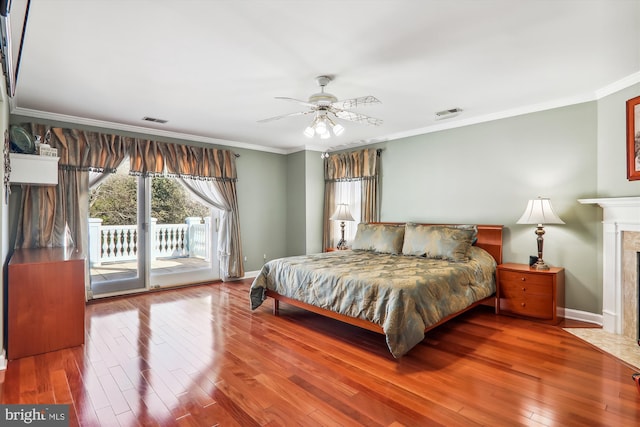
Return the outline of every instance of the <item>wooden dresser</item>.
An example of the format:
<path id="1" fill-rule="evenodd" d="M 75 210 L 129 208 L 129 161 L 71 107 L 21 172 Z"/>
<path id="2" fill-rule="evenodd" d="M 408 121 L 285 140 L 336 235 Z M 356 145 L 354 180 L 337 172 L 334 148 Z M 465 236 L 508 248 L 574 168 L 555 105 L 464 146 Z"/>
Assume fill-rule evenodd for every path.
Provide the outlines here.
<path id="1" fill-rule="evenodd" d="M 60 248 L 16 249 L 9 262 L 7 290 L 8 308 L 7 326 L 8 338 L 7 349 L 9 360 L 84 344 L 85 330 L 85 259 L 72 249 Z"/>
<path id="2" fill-rule="evenodd" d="M 498 266 L 497 271 L 497 313 L 515 315 L 542 321 L 552 324 L 557 324 L 564 316 L 564 268 L 553 267 L 543 271 L 531 269 L 528 265 L 522 264 L 505 263 Z"/>

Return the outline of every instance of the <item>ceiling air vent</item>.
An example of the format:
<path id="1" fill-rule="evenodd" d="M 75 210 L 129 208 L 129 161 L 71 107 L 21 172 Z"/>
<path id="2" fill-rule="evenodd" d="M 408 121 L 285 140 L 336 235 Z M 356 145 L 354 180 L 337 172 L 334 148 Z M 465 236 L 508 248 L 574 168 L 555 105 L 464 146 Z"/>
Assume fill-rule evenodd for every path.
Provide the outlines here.
<path id="1" fill-rule="evenodd" d="M 145 117 L 142 118 L 142 120 L 151 122 L 158 123 L 162 124 L 167 123 L 167 120 L 150 117 L 145 116 Z"/>
<path id="2" fill-rule="evenodd" d="M 435 120 L 439 120 L 451 118 L 457 116 L 460 112 L 464 111 L 460 108 L 455 107 L 457 108 L 453 108 L 445 110 L 440 111 L 435 113 Z"/>

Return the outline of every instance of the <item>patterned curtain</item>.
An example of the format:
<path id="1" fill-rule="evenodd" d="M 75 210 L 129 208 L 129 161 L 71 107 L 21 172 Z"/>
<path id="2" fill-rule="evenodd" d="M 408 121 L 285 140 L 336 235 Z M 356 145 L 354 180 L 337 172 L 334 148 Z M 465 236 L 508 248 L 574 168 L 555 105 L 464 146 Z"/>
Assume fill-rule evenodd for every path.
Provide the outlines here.
<path id="1" fill-rule="evenodd" d="M 221 262 L 221 272 L 224 279 L 244 277 L 238 203 L 236 186 L 237 178 L 235 154 L 229 150 L 181 145 L 145 140 L 131 139 L 130 162 L 131 173 L 146 176 L 173 176 L 179 178 L 183 185 L 196 195 L 206 204 L 222 210 L 218 243 L 218 252 Z"/>
<path id="2" fill-rule="evenodd" d="M 50 145 L 58 149 L 59 163 L 59 185 L 50 187 L 34 186 L 23 186 L 21 207 L 16 240 L 16 248 L 72 246 L 86 256 L 88 245 L 88 214 L 89 172 L 114 172 L 126 156 L 130 156 L 130 169 L 132 174 L 147 176 L 169 175 L 177 177 L 206 180 L 224 202 L 224 220 L 220 232 L 225 234 L 228 244 L 218 250 L 225 250 L 227 265 L 223 270 L 228 277 L 242 277 L 244 273 L 242 259 L 239 218 L 236 190 L 237 175 L 235 165 L 235 154 L 228 150 L 194 147 L 72 129 L 54 128 L 44 125 L 30 124 L 31 134 L 44 137 L 50 131 Z"/>
<path id="3" fill-rule="evenodd" d="M 379 215 L 378 190 L 379 162 L 378 149 L 364 149 L 357 151 L 333 154 L 325 158 L 325 190 L 323 220 L 323 248 L 332 246 L 331 237 L 334 223 L 329 219 L 336 207 L 336 183 L 344 181 L 361 181 L 361 216 L 358 222 L 373 222 L 378 221 Z"/>
<path id="4" fill-rule="evenodd" d="M 244 268 L 242 260 L 242 253 L 236 190 L 236 182 L 231 180 L 213 180 L 187 179 L 179 177 L 178 180 L 205 204 L 217 208 L 222 211 L 218 236 L 218 252 L 223 280 L 234 278 L 244 277 Z"/>
<path id="5" fill-rule="evenodd" d="M 85 256 L 88 242 L 88 189 L 89 181 L 88 174 L 90 170 L 98 172 L 113 172 L 126 156 L 125 141 L 120 137 L 72 129 L 50 128 L 44 125 L 31 124 L 31 134 L 44 137 L 49 132 L 51 146 L 58 149 L 59 163 L 57 187 L 23 185 L 21 205 L 15 248 L 29 248 L 73 246 Z"/>

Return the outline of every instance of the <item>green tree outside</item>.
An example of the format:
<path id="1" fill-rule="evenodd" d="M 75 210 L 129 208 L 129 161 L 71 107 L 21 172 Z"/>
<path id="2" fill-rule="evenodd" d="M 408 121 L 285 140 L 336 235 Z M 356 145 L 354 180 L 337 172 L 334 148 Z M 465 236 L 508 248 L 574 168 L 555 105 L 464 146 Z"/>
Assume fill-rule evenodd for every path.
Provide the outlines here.
<path id="1" fill-rule="evenodd" d="M 91 190 L 90 194 L 89 209 L 90 217 L 103 219 L 103 225 L 132 225 L 137 223 L 137 177 L 121 174 L 113 174 L 95 189 Z M 152 197 L 151 216 L 157 219 L 157 224 L 177 224 L 184 223 L 186 217 L 209 217 L 209 209 L 190 198 L 188 191 L 181 186 L 177 181 L 171 178 L 155 177 L 152 182 Z"/>

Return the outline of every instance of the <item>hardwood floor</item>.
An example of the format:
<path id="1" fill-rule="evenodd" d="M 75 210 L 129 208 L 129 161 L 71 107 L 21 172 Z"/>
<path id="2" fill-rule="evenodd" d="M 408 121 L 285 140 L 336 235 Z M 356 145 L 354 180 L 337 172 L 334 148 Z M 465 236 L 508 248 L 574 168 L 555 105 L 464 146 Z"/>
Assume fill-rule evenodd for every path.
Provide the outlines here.
<path id="1" fill-rule="evenodd" d="M 250 280 L 220 283 L 97 302 L 87 305 L 86 320 L 87 337 L 85 346 L 10 361 L 0 388 L 0 403 L 69 403 L 71 425 L 94 426 L 244 426 L 356 426 L 467 426 L 471 425 L 510 426 L 613 426 L 640 425 L 640 394 L 631 378 L 633 369 L 557 327 L 494 314 L 489 307 L 479 307 L 429 332 L 424 341 L 399 360 L 392 359 L 382 335 L 347 325 L 282 304 L 280 317 L 272 316 L 270 300 L 254 312 L 249 311 L 248 289 Z"/>

